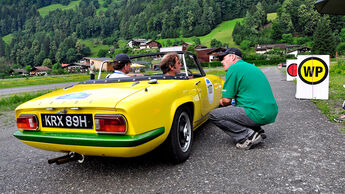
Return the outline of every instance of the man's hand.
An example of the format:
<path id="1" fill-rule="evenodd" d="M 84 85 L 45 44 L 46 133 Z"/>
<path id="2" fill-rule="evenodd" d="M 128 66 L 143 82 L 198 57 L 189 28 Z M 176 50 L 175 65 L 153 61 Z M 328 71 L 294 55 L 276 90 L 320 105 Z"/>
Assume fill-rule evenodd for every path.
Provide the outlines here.
<path id="1" fill-rule="evenodd" d="M 227 98 L 224 98 L 220 99 L 220 105 L 224 107 L 230 105 L 231 105 L 232 99 Z"/>

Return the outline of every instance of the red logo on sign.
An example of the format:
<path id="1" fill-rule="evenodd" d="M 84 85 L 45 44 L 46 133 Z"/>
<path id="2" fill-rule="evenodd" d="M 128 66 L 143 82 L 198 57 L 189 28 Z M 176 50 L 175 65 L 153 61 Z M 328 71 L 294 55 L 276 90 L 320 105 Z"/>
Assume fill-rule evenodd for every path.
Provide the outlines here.
<path id="1" fill-rule="evenodd" d="M 290 64 L 287 69 L 288 74 L 293 77 L 296 77 L 297 75 L 297 64 L 295 63 L 291 64 Z"/>

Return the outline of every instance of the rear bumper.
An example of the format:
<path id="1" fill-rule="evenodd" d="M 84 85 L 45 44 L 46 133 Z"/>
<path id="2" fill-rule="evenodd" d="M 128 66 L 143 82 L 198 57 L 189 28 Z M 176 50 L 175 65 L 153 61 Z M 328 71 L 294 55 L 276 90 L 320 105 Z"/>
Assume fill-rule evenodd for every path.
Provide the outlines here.
<path id="1" fill-rule="evenodd" d="M 104 147 L 132 147 L 139 146 L 148 142 L 162 135 L 165 131 L 164 127 L 155 129 L 148 132 L 136 135 L 117 135 L 95 134 L 69 133 L 64 133 L 48 132 L 20 131 L 16 131 L 13 135 L 17 138 L 23 141 L 28 142 L 32 142 L 54 144 L 66 145 L 77 146 L 81 146 Z"/>

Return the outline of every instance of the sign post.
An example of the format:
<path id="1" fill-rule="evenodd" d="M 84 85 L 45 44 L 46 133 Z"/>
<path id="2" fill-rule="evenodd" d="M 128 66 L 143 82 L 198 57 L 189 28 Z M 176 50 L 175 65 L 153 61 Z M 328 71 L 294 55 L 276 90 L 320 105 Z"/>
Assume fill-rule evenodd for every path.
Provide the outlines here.
<path id="1" fill-rule="evenodd" d="M 298 56 L 297 61 L 298 66 L 297 67 L 297 79 L 296 94 L 296 98 L 307 99 L 323 99 L 328 100 L 329 84 L 329 68 L 330 60 L 329 55 L 301 55 L 303 56 Z"/>
<path id="2" fill-rule="evenodd" d="M 292 81 L 296 79 L 297 75 L 297 61 L 296 59 L 292 59 L 290 60 L 286 60 L 286 69 L 287 81 Z"/>

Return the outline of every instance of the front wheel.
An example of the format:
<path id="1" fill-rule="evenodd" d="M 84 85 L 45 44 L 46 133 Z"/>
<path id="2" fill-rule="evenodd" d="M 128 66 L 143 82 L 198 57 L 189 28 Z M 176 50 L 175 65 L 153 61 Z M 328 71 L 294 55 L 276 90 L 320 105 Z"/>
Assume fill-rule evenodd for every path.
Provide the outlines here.
<path id="1" fill-rule="evenodd" d="M 181 163 L 185 161 L 190 155 L 193 139 L 193 129 L 191 119 L 190 120 L 191 116 L 189 109 L 182 107 L 178 108 L 175 114 L 171 130 L 166 142 L 170 157 L 171 157 L 173 163 Z"/>

